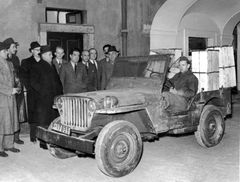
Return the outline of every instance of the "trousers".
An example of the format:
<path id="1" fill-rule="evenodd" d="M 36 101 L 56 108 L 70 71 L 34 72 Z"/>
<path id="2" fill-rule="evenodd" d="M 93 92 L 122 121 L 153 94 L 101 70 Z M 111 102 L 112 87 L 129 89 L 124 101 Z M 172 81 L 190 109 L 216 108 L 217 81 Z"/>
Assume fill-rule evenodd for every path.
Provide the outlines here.
<path id="1" fill-rule="evenodd" d="M 9 148 L 15 147 L 14 146 L 14 134 L 9 134 L 11 135 L 0 135 L 0 151 L 4 151 L 4 149 Z"/>
<path id="2" fill-rule="evenodd" d="M 186 98 L 182 96 L 174 94 L 170 92 L 163 92 L 160 100 L 160 104 L 162 108 L 168 111 L 173 113 L 183 111 L 187 109 L 188 103 Z"/>

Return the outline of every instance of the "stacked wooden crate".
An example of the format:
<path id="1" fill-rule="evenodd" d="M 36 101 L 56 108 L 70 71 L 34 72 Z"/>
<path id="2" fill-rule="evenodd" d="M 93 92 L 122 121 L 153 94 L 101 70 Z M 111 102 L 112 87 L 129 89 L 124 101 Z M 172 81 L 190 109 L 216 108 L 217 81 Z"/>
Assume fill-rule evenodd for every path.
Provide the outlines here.
<path id="1" fill-rule="evenodd" d="M 236 71 L 235 67 L 234 54 L 233 47 L 231 46 L 225 46 L 221 47 L 215 47 L 210 49 L 219 50 L 219 86 L 222 87 L 226 88 L 228 87 L 232 87 L 236 86 Z"/>
<path id="2" fill-rule="evenodd" d="M 199 80 L 199 86 L 198 91 L 200 92 L 203 87 L 205 91 L 216 90 L 222 87 L 224 88 L 237 86 L 236 85 L 236 74 L 233 47 L 231 46 L 225 46 L 221 47 L 211 47 L 204 51 L 193 51 L 192 54 L 192 70 Z"/>
<path id="3" fill-rule="evenodd" d="M 198 92 L 200 92 L 203 88 L 205 92 L 206 91 L 215 90 L 219 89 L 219 51 L 217 50 L 208 50 L 204 51 L 193 51 L 192 54 L 192 71 L 198 79 L 199 82 L 198 87 Z"/>

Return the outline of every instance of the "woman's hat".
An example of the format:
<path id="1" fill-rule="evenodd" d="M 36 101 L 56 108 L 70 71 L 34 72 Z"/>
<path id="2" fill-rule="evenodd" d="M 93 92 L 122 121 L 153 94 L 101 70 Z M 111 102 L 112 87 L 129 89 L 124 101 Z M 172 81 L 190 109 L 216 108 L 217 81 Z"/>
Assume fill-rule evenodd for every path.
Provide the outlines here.
<path id="1" fill-rule="evenodd" d="M 15 42 L 13 38 L 11 37 L 6 39 L 2 42 L 4 43 L 10 47 L 11 45 L 12 44 L 16 44 L 14 45 L 19 46 L 18 42 Z"/>
<path id="2" fill-rule="evenodd" d="M 0 51 L 6 49 L 6 51 L 9 47 L 10 46 L 3 42 L 0 42 Z"/>

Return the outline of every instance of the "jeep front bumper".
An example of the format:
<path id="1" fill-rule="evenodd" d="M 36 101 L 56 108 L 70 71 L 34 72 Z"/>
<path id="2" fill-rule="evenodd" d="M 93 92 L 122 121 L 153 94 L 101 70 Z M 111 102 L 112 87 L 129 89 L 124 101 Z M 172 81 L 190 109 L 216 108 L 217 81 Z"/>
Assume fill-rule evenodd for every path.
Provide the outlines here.
<path id="1" fill-rule="evenodd" d="M 82 138 L 78 138 L 70 136 L 65 135 L 57 132 L 51 131 L 42 127 L 38 127 L 37 130 L 37 138 L 46 142 L 52 144 L 69 149 L 78 151 L 84 153 L 93 154 L 94 152 L 94 147 L 95 141 L 87 139 Z"/>

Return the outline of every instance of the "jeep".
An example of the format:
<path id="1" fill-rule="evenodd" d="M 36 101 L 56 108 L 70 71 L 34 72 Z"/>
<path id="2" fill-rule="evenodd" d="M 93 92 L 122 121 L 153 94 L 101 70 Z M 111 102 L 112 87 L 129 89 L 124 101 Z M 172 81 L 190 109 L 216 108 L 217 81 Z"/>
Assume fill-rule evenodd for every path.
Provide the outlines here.
<path id="1" fill-rule="evenodd" d="M 224 118 L 231 113 L 231 88 L 220 88 L 219 90 L 207 91 L 203 90 L 195 95 L 189 102 L 186 110 L 175 113 L 171 113 L 161 109 L 161 95 L 167 75 L 170 69 L 171 55 L 165 54 L 163 55 L 140 56 L 130 57 L 120 57 L 116 60 L 113 75 L 108 85 L 106 90 L 96 91 L 83 93 L 67 94 L 57 96 L 54 101 L 54 106 L 58 111 L 60 116 L 53 121 L 48 128 L 38 127 L 37 132 L 37 137 L 41 140 L 47 142 L 50 153 L 57 158 L 65 158 L 76 155 L 91 155 L 95 157 L 99 169 L 108 176 L 116 177 L 120 177 L 128 174 L 134 170 L 138 164 L 141 158 L 143 150 L 143 141 L 152 141 L 157 140 L 165 134 L 181 134 L 194 132 L 198 143 L 205 148 L 216 146 L 221 140 L 224 134 L 225 125 Z"/>

